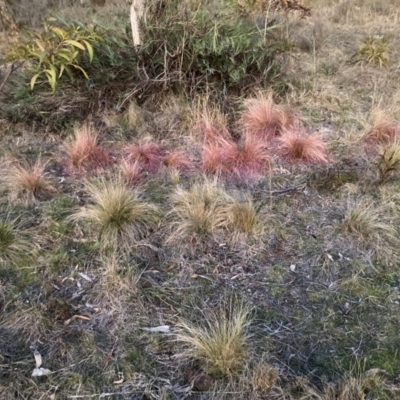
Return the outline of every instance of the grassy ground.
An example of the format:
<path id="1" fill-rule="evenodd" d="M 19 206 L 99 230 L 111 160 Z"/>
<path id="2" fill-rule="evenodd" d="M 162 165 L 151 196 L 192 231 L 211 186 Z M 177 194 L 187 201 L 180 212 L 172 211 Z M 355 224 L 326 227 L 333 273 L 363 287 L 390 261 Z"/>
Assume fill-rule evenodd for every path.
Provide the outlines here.
<path id="1" fill-rule="evenodd" d="M 282 20 L 282 33 L 296 44 L 292 55 L 285 60 L 289 90 L 273 99 L 291 110 L 289 114 L 310 133 L 317 132 L 324 145 L 321 158 L 296 161 L 279 140 L 262 152 L 246 156 L 240 137 L 246 98 L 257 98 L 256 90 L 233 100 L 235 113 L 222 117 L 206 99 L 191 103 L 173 94 L 156 106 L 148 103 L 139 108 L 134 102 L 121 114 L 111 109 L 88 120 L 89 128 L 66 128 L 60 135 L 31 124 L 1 122 L 0 257 L 0 397 L 28 399 L 65 398 L 166 399 L 394 399 L 399 397 L 400 347 L 399 281 L 400 209 L 398 166 L 400 159 L 397 142 L 378 150 L 373 133 L 365 140 L 372 127 L 397 135 L 400 104 L 399 70 L 400 54 L 399 13 L 394 0 L 342 2 L 313 0 L 304 3 L 313 7 L 313 15 L 305 20 L 294 14 L 276 16 Z M 389 67 L 349 63 L 364 38 L 375 35 L 388 37 L 391 51 Z M 217 167 L 204 164 L 205 148 L 226 157 L 227 148 L 238 141 L 242 164 L 223 161 L 222 168 L 233 168 L 234 178 L 212 173 Z M 261 161 L 242 174 L 244 164 L 258 157 Z M 108 7 L 94 13 L 99 20 L 110 11 Z M 227 125 L 236 141 L 224 137 Z M 176 149 L 183 150 L 175 158 L 167 156 Z M 207 122 L 219 133 L 209 135 Z M 74 16 L 77 11 L 70 8 L 63 11 Z"/>

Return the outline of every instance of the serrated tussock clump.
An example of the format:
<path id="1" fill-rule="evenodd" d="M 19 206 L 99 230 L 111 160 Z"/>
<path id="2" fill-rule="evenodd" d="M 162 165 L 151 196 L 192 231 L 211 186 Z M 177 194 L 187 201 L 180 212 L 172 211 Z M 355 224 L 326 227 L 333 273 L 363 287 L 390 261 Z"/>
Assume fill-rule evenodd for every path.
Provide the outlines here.
<path id="1" fill-rule="evenodd" d="M 288 109 L 283 106 L 279 106 L 275 105 L 271 97 L 261 95 L 256 98 L 246 100 L 241 115 L 241 122 L 243 133 L 249 135 L 260 138 L 264 140 L 269 141 L 280 135 L 283 129 L 287 129 L 296 123 L 296 119 L 293 114 Z"/>
<path id="2" fill-rule="evenodd" d="M 143 239 L 154 226 L 159 217 L 159 213 L 156 206 L 140 199 L 138 192 L 129 188 L 122 182 L 118 180 L 112 181 L 108 181 L 101 179 L 96 182 L 86 184 L 86 190 L 91 199 L 92 203 L 84 207 L 70 218 L 76 221 L 86 221 L 94 226 L 99 237 L 102 248 L 121 248 L 127 250 L 136 244 L 138 240 Z"/>
<path id="3" fill-rule="evenodd" d="M 303 162 L 313 164 L 326 163 L 328 160 L 325 142 L 321 138 L 318 134 L 305 135 L 300 132 L 290 131 L 285 131 L 279 139 L 279 149 L 280 155 L 289 161 L 294 162 Z"/>
<path id="4" fill-rule="evenodd" d="M 98 135 L 90 126 L 83 126 L 74 130 L 74 138 L 71 140 L 65 143 L 65 149 L 71 166 L 76 169 L 91 169 L 102 166 L 108 165 L 111 161 L 109 153 L 98 145 Z"/>
<path id="5" fill-rule="evenodd" d="M 176 337 L 178 341 L 186 344 L 186 354 L 190 357 L 201 361 L 208 372 L 216 376 L 229 376 L 236 372 L 240 371 L 243 367 L 247 351 L 246 345 L 249 338 L 247 331 L 250 309 L 241 303 L 236 303 L 232 302 L 227 308 L 222 306 L 217 310 L 210 310 L 206 305 L 204 309 L 201 324 L 196 324 L 182 318 L 178 325 L 178 333 Z"/>

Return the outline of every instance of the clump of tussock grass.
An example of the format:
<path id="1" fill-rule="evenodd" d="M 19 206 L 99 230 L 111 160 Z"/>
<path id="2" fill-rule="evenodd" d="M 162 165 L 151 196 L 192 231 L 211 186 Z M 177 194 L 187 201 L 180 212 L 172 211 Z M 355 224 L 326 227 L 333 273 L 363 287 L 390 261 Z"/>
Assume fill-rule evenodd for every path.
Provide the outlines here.
<path id="1" fill-rule="evenodd" d="M 372 126 L 365 132 L 364 139 L 366 144 L 375 145 L 382 145 L 394 143 L 399 138 L 400 132 L 400 125 L 392 121 L 382 112 L 378 112 L 375 116 Z"/>
<path id="2" fill-rule="evenodd" d="M 262 209 L 257 209 L 250 195 L 248 194 L 236 194 L 231 195 L 226 206 L 226 216 L 228 223 L 227 227 L 232 234 L 232 240 L 235 242 L 240 241 L 247 237 L 256 237 L 260 239 L 265 231 L 266 215 Z"/>
<path id="3" fill-rule="evenodd" d="M 108 165 L 111 161 L 109 154 L 98 145 L 98 135 L 92 128 L 87 125 L 74 129 L 74 139 L 66 142 L 64 146 L 68 157 L 69 162 L 74 169 L 92 169 L 101 166 Z"/>
<path id="4" fill-rule="evenodd" d="M 303 162 L 312 164 L 325 163 L 328 161 L 325 142 L 317 134 L 303 135 L 294 131 L 285 131 L 279 139 L 280 146 L 279 150 L 282 157 L 292 162 Z"/>
<path id="5" fill-rule="evenodd" d="M 125 160 L 121 163 L 120 168 L 123 180 L 128 184 L 132 184 L 136 183 L 140 180 L 142 169 L 138 160 L 131 162 Z"/>
<path id="6" fill-rule="evenodd" d="M 172 209 L 169 213 L 168 218 L 172 220 L 171 227 L 171 232 L 167 240 L 168 243 L 172 243 L 177 245 L 182 244 L 185 246 L 197 243 L 202 243 L 206 240 L 215 237 L 219 230 L 223 229 L 227 224 L 225 208 L 226 194 L 224 190 L 219 187 L 216 178 L 212 181 L 207 179 L 201 183 L 196 183 L 188 190 L 178 187 L 171 196 Z"/>
<path id="7" fill-rule="evenodd" d="M 202 155 L 202 167 L 204 172 L 227 176 L 235 178 L 241 181 L 253 181 L 262 178 L 268 172 L 270 165 L 270 157 L 264 142 L 260 138 L 247 135 L 237 144 L 232 140 L 223 138 L 203 144 Z"/>
<path id="8" fill-rule="evenodd" d="M 222 304 L 218 310 L 212 310 L 205 306 L 202 311 L 202 319 L 201 324 L 196 324 L 182 318 L 178 325 L 177 341 L 186 344 L 186 354 L 190 357 L 202 361 L 207 372 L 216 376 L 230 376 L 243 368 L 247 353 L 246 345 L 250 336 L 247 331 L 249 320 L 250 308 L 245 306 L 243 303 L 231 301 L 225 308 Z"/>
<path id="9" fill-rule="evenodd" d="M 203 106 L 202 109 L 195 111 L 196 116 L 195 119 L 195 129 L 198 133 L 202 141 L 205 142 L 214 143 L 224 139 L 230 139 L 231 137 L 228 128 L 227 118 L 219 109 Z"/>
<path id="10" fill-rule="evenodd" d="M 339 227 L 341 232 L 355 238 L 358 242 L 382 256 L 393 256 L 397 254 L 400 243 L 398 232 L 393 221 L 398 219 L 397 212 L 391 203 L 387 202 L 377 205 L 369 198 L 362 198 L 355 201 L 349 201 L 344 212 L 343 219 Z"/>
<path id="11" fill-rule="evenodd" d="M 121 248 L 127 250 L 136 244 L 138 240 L 142 239 L 154 226 L 159 216 L 159 212 L 156 206 L 141 200 L 137 191 L 132 190 L 117 178 L 115 181 L 108 181 L 101 179 L 96 182 L 86 184 L 86 190 L 94 203 L 84 207 L 70 218 L 76 221 L 86 221 L 94 225 L 99 235 L 100 243 L 103 248 Z"/>
<path id="12" fill-rule="evenodd" d="M 358 49 L 351 58 L 351 60 L 354 64 L 363 66 L 370 65 L 378 66 L 380 68 L 387 68 L 390 63 L 390 55 L 391 51 L 389 43 L 388 38 L 384 37 L 374 36 L 369 36 L 362 41 Z"/>
<path id="13" fill-rule="evenodd" d="M 149 139 L 145 139 L 135 143 L 127 146 L 125 150 L 127 154 L 126 159 L 129 162 L 137 162 L 142 168 L 153 171 L 158 170 L 162 163 L 165 152 L 161 146 L 157 143 Z"/>
<path id="14" fill-rule="evenodd" d="M 390 143 L 386 145 L 381 145 L 378 149 L 378 154 L 377 159 L 375 163 L 377 169 L 378 175 L 378 179 L 377 184 L 382 184 L 387 181 L 392 174 L 400 170 L 400 143 L 396 142 L 394 143 Z"/>
<path id="15" fill-rule="evenodd" d="M 0 219 L 0 261 L 4 262 L 8 262 L 12 264 L 17 263 L 21 258 L 21 257 L 29 255 L 31 251 L 31 246 L 29 242 L 22 237 L 19 233 L 16 225 L 16 221 L 11 221 Z"/>
<path id="16" fill-rule="evenodd" d="M 184 150 L 175 150 L 166 155 L 163 159 L 162 162 L 165 167 L 180 170 L 189 170 L 193 168 L 193 164 L 189 158 L 186 155 Z"/>
<path id="17" fill-rule="evenodd" d="M 39 157 L 33 165 L 27 162 L 19 161 L 17 160 L 12 162 L 5 168 L 5 172 L 1 180 L 2 180 L 9 192 L 12 200 L 19 199 L 23 199 L 27 204 L 34 202 L 53 191 L 54 189 L 49 182 L 45 180 L 43 176 L 45 165 Z"/>
<path id="18" fill-rule="evenodd" d="M 286 107 L 275 105 L 271 97 L 272 96 L 259 95 L 257 98 L 249 99 L 245 101 L 243 110 L 241 114 L 241 123 L 244 134 L 258 137 L 263 139 L 269 141 L 280 135 L 283 129 L 286 129 L 295 124 L 295 117 Z"/>

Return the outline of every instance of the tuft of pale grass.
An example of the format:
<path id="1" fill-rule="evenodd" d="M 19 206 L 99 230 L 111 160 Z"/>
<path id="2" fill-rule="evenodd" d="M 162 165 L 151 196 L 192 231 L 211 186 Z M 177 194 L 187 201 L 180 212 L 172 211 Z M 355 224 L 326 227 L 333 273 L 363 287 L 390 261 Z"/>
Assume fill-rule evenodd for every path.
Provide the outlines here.
<path id="1" fill-rule="evenodd" d="M 244 107 L 241 116 L 241 123 L 244 134 L 254 136 L 266 140 L 271 140 L 280 134 L 282 130 L 290 127 L 294 122 L 294 116 L 284 107 L 275 105 L 271 96 L 259 95 L 257 98 L 249 99 L 244 102 Z"/>
<path id="2" fill-rule="evenodd" d="M 156 206 L 140 200 L 138 193 L 128 188 L 124 183 L 119 180 L 111 181 L 101 179 L 94 183 L 86 183 L 86 189 L 91 198 L 94 203 L 84 207 L 70 218 L 77 221 L 83 220 L 93 224 L 98 232 L 102 248 L 109 248 L 113 249 L 120 248 L 127 250 L 136 244 L 138 240 L 144 237 L 155 224 L 159 217 L 159 213 Z"/>
<path id="3" fill-rule="evenodd" d="M 393 255 L 398 251 L 398 247 L 400 243 L 398 233 L 392 221 L 398 215 L 392 215 L 396 212 L 390 203 L 383 203 L 379 205 L 375 205 L 373 201 L 369 198 L 362 198 L 352 202 L 348 202 L 340 227 L 342 232 L 351 236 L 358 240 L 361 244 L 370 248 L 383 256 Z"/>
<path id="4" fill-rule="evenodd" d="M 226 193 L 219 187 L 217 180 L 210 181 L 206 179 L 203 183 L 196 183 L 188 190 L 178 187 L 171 196 L 172 208 L 168 215 L 172 222 L 171 227 L 172 231 L 167 242 L 189 244 L 193 242 L 198 242 L 211 237 L 215 237 L 216 233 L 227 225 L 225 206 Z"/>
<path id="5" fill-rule="evenodd" d="M 0 219 L 0 261 L 5 262 L 16 263 L 21 257 L 21 256 L 29 254 L 31 250 L 31 245 L 19 235 L 16 225 L 15 221 L 9 221 Z"/>
<path id="6" fill-rule="evenodd" d="M 164 155 L 164 151 L 159 144 L 154 142 L 149 139 L 145 139 L 137 143 L 133 144 L 126 147 L 127 156 L 126 158 L 128 162 L 136 162 L 142 167 L 149 170 L 157 170 L 160 166 L 162 162 Z"/>
<path id="7" fill-rule="evenodd" d="M 280 149 L 279 149 L 281 156 L 292 162 L 302 162 L 314 164 L 325 163 L 328 161 L 325 143 L 318 134 L 312 134 L 307 136 L 303 136 L 297 132 L 291 131 L 285 131 L 279 139 L 280 145 Z"/>
<path id="8" fill-rule="evenodd" d="M 228 228 L 233 234 L 232 240 L 236 241 L 244 239 L 242 237 L 256 236 L 261 237 L 265 229 L 265 217 L 262 213 L 262 210 L 257 210 L 251 196 L 247 194 L 236 195 L 230 195 L 229 203 L 226 206 L 226 217 L 228 221 Z"/>
<path id="9" fill-rule="evenodd" d="M 229 139 L 231 136 L 228 130 L 227 125 L 227 118 L 220 110 L 216 108 L 212 108 L 204 106 L 202 110 L 198 110 L 196 113 L 196 117 L 195 128 L 201 138 L 204 142 L 215 143 L 222 139 Z"/>
<path id="10" fill-rule="evenodd" d="M 6 171 L 2 179 L 9 191 L 12 198 L 22 198 L 28 203 L 35 201 L 53 189 L 49 183 L 43 178 L 43 174 L 45 166 L 39 157 L 33 166 L 26 162 L 17 161 L 10 164 L 9 168 L 6 168 Z"/>
<path id="11" fill-rule="evenodd" d="M 100 166 L 106 165 L 110 163 L 110 157 L 108 153 L 98 145 L 98 134 L 90 127 L 86 125 L 74 130 L 74 139 L 68 142 L 64 145 L 69 161 L 73 168 L 80 169 L 91 169 Z"/>
<path id="12" fill-rule="evenodd" d="M 389 144 L 395 142 L 399 138 L 400 132 L 400 125 L 394 122 L 389 120 L 387 116 L 382 112 L 378 112 L 375 116 L 372 126 L 367 131 L 364 136 L 365 142 L 368 144 L 374 144 L 382 145 Z"/>
<path id="13" fill-rule="evenodd" d="M 270 364 L 263 361 L 261 361 L 255 365 L 251 372 L 251 376 L 250 378 L 252 389 L 257 392 L 266 393 L 271 391 L 276 385 L 277 381 L 279 377 L 279 371 L 275 367 Z"/>
<path id="14" fill-rule="evenodd" d="M 217 376 L 229 376 L 239 371 L 243 367 L 247 352 L 246 346 L 249 338 L 247 331 L 250 309 L 242 303 L 232 302 L 226 307 L 220 306 L 219 310 L 211 310 L 206 306 L 204 307 L 201 324 L 195 324 L 183 319 L 179 322 L 178 327 L 177 340 L 187 345 L 186 354 L 192 358 L 202 361 L 207 372 Z"/>

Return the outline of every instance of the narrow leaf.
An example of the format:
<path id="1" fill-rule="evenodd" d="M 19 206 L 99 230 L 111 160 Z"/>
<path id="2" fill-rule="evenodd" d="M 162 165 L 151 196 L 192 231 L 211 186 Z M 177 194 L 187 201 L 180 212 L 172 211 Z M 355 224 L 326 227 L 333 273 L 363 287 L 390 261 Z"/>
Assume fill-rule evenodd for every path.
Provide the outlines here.
<path id="1" fill-rule="evenodd" d="M 73 46 L 78 48 L 82 50 L 85 50 L 85 47 L 80 43 L 74 40 L 70 39 L 66 40 L 65 39 L 65 43 L 67 43 L 73 45 Z"/>

